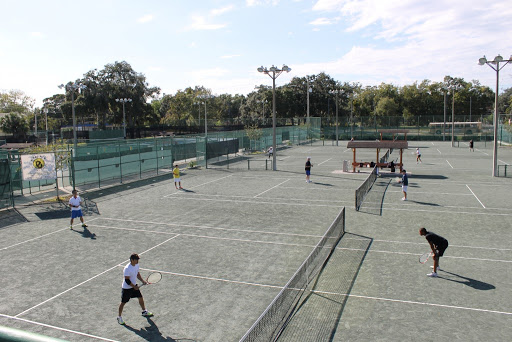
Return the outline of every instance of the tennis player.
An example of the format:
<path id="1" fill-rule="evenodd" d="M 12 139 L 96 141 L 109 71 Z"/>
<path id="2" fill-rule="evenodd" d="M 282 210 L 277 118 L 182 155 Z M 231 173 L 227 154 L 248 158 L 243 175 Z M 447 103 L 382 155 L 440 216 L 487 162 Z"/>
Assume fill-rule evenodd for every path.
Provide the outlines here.
<path id="1" fill-rule="evenodd" d="M 136 282 L 138 278 L 143 284 L 147 283 L 141 276 L 139 272 L 139 260 L 140 258 L 138 254 L 134 253 L 130 256 L 130 262 L 124 267 L 123 274 L 124 278 L 122 284 L 122 292 L 121 303 L 119 307 L 119 315 L 117 318 L 118 323 L 122 325 L 126 325 L 122 317 L 122 312 L 125 304 L 132 298 L 138 298 L 140 305 L 142 309 L 142 316 L 147 317 L 152 317 L 153 313 L 146 311 L 145 305 L 143 297 Z"/>
<path id="2" fill-rule="evenodd" d="M 180 175 L 180 171 L 178 165 L 179 164 L 175 164 L 173 171 L 174 184 L 175 184 L 176 189 L 183 189 L 181 185 Z"/>
<path id="3" fill-rule="evenodd" d="M 400 182 L 402 185 L 402 190 L 404 197 L 401 199 L 404 201 L 408 200 L 407 199 L 408 180 L 408 177 L 404 168 L 402 171 L 402 178 L 400 181 Z"/>
<path id="4" fill-rule="evenodd" d="M 434 264 L 433 265 L 433 271 L 426 276 L 433 277 L 437 277 L 437 270 L 441 270 L 439 267 L 439 258 L 443 256 L 444 253 L 448 246 L 448 241 L 444 238 L 432 232 L 428 232 L 425 228 L 420 228 L 419 233 L 421 236 L 425 236 L 426 240 L 429 242 L 433 255 Z"/>
<path id="5" fill-rule="evenodd" d="M 417 164 L 422 162 L 421 159 L 421 153 L 419 148 L 417 148 L 416 151 L 416 156 Z"/>
<path id="6" fill-rule="evenodd" d="M 69 205 L 71 209 L 71 214 L 70 229 L 73 229 L 73 223 L 75 218 L 79 217 L 81 222 L 82 222 L 82 227 L 84 228 L 89 227 L 84 223 L 83 214 L 81 208 L 81 204 L 82 202 L 77 190 L 73 190 L 72 192 L 72 196 L 69 201 Z"/>
<path id="7" fill-rule="evenodd" d="M 311 183 L 310 176 L 311 171 L 311 167 L 313 167 L 313 164 L 311 162 L 311 158 L 309 157 L 307 157 L 307 160 L 305 164 L 306 182 L 307 183 Z"/>

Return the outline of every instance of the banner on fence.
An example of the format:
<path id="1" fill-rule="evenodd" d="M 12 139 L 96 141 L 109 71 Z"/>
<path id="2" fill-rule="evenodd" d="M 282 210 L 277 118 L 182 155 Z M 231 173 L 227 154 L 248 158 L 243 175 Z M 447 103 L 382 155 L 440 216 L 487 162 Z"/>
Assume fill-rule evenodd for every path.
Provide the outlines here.
<path id="1" fill-rule="evenodd" d="M 23 180 L 27 181 L 40 180 L 49 180 L 56 179 L 56 172 L 55 155 L 52 153 L 45 153 L 41 154 L 22 155 L 21 160 L 22 172 Z"/>

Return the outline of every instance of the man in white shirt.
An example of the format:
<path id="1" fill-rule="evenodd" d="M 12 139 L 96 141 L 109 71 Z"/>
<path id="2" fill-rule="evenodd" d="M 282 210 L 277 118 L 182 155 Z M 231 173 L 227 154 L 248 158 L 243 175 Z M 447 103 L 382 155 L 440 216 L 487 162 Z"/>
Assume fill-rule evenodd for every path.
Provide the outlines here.
<path id="1" fill-rule="evenodd" d="M 70 229 L 73 229 L 73 224 L 74 218 L 79 217 L 83 228 L 86 228 L 87 226 L 84 222 L 83 216 L 81 208 L 81 199 L 78 195 L 78 191 L 77 190 L 73 190 L 72 192 L 73 196 L 71 197 L 69 201 L 69 205 L 71 209 L 71 214 Z"/>
<path id="2" fill-rule="evenodd" d="M 141 276 L 139 272 L 139 265 L 138 263 L 140 258 L 138 254 L 134 253 L 130 257 L 130 262 L 124 267 L 123 274 L 124 278 L 122 284 L 122 294 L 121 303 L 119 307 L 119 315 L 117 318 L 119 324 L 126 325 L 122 317 L 122 312 L 125 304 L 132 298 L 138 298 L 140 305 L 142 309 L 142 316 L 147 317 L 153 316 L 153 313 L 146 311 L 145 305 L 143 297 L 136 282 L 138 278 L 143 284 L 148 284 Z"/>

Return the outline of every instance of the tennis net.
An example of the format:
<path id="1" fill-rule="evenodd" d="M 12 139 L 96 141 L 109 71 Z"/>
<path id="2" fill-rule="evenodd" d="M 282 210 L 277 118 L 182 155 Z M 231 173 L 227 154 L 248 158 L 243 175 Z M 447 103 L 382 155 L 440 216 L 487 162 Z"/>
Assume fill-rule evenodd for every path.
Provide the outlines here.
<path id="1" fill-rule="evenodd" d="M 268 342 L 275 341 L 283 330 L 298 304 L 302 295 L 308 286 L 325 264 L 338 242 L 345 232 L 345 208 L 343 208 L 310 254 L 288 282 L 258 319 L 241 339 L 240 342 Z"/>
<path id="2" fill-rule="evenodd" d="M 371 173 L 361 185 L 356 189 L 355 194 L 355 208 L 358 212 L 360 207 L 363 202 L 365 197 L 367 194 L 371 189 L 377 178 L 377 167 L 374 167 Z"/>

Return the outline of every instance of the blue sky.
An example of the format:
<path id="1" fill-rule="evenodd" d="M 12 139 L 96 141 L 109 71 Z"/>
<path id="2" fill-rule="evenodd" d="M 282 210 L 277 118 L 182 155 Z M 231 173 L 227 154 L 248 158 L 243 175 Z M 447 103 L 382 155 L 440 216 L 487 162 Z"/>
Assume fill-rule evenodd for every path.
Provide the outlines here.
<path id="1" fill-rule="evenodd" d="M 300 77 L 325 72 L 340 82 L 360 82 L 363 86 L 390 83 L 398 86 L 424 80 L 442 81 L 445 75 L 464 78 L 467 82 L 477 78 L 483 84 L 495 88 L 496 72 L 486 66 L 476 65 L 484 53 L 490 60 L 500 53 L 506 60 L 512 53 L 512 6 L 506 1 L 440 0 L 231 0 L 190 1 L 174 0 L 135 1 L 106 0 L 72 1 L 0 0 L 2 19 L 0 23 L 0 90 L 20 89 L 36 100 L 36 106 L 41 106 L 43 98 L 62 92 L 56 85 L 79 78 L 89 70 L 103 68 L 105 64 L 124 60 L 131 64 L 135 71 L 145 74 L 149 85 L 161 87 L 162 93 L 172 94 L 187 87 L 201 85 L 211 89 L 214 94 L 247 94 L 260 84 L 271 85 L 271 78 L 256 71 L 257 67 L 287 64 L 293 71 L 278 77 L 277 85 L 285 84 L 294 76 Z M 500 89 L 512 87 L 512 65 L 507 65 L 500 74 Z"/>

